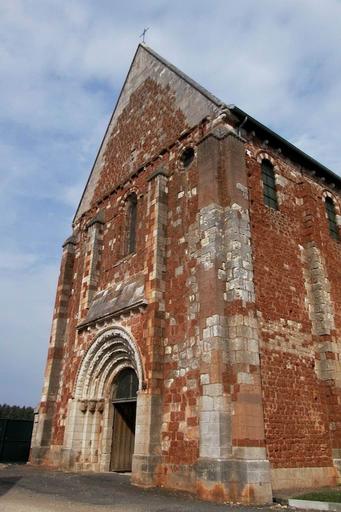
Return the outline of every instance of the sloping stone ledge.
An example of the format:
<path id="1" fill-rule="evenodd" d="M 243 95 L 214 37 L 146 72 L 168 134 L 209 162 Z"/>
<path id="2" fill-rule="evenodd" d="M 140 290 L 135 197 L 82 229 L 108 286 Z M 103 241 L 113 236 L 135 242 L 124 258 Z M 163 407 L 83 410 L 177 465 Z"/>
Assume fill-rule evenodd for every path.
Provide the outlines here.
<path id="1" fill-rule="evenodd" d="M 97 292 L 94 297 L 90 305 L 88 313 L 86 317 L 82 322 L 78 324 L 77 329 L 80 330 L 98 321 L 121 315 L 128 313 L 132 310 L 147 306 L 148 304 L 144 294 L 144 276 L 140 274 L 131 278 L 122 286 L 119 284 Z"/>

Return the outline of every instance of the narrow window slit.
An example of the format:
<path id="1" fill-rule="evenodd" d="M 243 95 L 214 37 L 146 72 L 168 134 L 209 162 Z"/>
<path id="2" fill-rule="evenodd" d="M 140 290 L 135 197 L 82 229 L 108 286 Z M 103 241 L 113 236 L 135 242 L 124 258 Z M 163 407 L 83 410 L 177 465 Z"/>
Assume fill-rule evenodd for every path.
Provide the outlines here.
<path id="1" fill-rule="evenodd" d="M 263 186 L 263 194 L 264 204 L 269 207 L 278 210 L 278 203 L 276 187 L 274 169 L 272 163 L 268 160 L 263 160 L 261 165 Z"/>
<path id="2" fill-rule="evenodd" d="M 128 254 L 136 252 L 136 241 L 137 219 L 137 197 L 135 192 L 128 197 L 127 202 L 127 236 L 126 253 Z"/>
<path id="3" fill-rule="evenodd" d="M 329 230 L 331 237 L 335 239 L 336 240 L 340 240 L 340 236 L 339 229 L 337 222 L 335 207 L 333 200 L 329 197 L 328 196 L 325 200 L 325 207 L 327 215 Z"/>

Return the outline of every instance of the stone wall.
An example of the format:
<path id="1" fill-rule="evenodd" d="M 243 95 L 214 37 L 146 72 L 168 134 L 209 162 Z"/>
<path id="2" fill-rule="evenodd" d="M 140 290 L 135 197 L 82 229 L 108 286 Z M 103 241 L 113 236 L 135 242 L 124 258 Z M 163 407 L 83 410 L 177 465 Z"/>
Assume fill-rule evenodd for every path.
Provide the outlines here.
<path id="1" fill-rule="evenodd" d="M 251 227 L 254 259 L 254 276 L 257 312 L 261 336 L 261 367 L 267 450 L 272 469 L 274 487 L 294 487 L 299 474 L 294 468 L 307 468 L 307 485 L 330 485 L 338 476 L 331 468 L 338 465 L 340 442 L 340 341 L 341 271 L 340 266 L 341 244 L 330 236 L 325 213 L 324 200 L 327 194 L 333 197 L 336 207 L 340 212 L 340 196 L 331 189 L 327 191 L 323 181 L 314 180 L 308 172 L 272 148 L 266 147 L 254 137 L 250 137 L 247 147 L 247 162 L 249 178 Z M 274 164 L 279 205 L 278 210 L 265 207 L 262 195 L 261 162 L 264 157 Z M 324 473 L 320 471 L 321 466 L 326 468 Z"/>
<path id="2" fill-rule="evenodd" d="M 109 470 L 112 418 L 111 394 L 113 379 L 123 367 L 135 368 L 139 378 L 133 481 L 141 486 L 160 485 L 195 492 L 205 499 L 263 504 L 271 501 L 272 489 L 294 487 L 300 475 L 305 474 L 307 485 L 328 485 L 336 482 L 341 461 L 341 334 L 341 243 L 330 237 L 324 206 L 324 197 L 333 197 L 340 220 L 340 195 L 282 153 L 250 133 L 238 130 L 229 112 L 142 48 L 138 53 L 100 151 L 73 225 L 73 235 L 64 246 L 44 389 L 30 460 L 74 469 Z M 274 164 L 279 209 L 264 206 L 260 163 L 265 158 Z M 127 202 L 131 193 L 137 194 L 136 251 L 127 255 Z M 193 148 L 192 162 L 181 159 L 185 148 Z"/>

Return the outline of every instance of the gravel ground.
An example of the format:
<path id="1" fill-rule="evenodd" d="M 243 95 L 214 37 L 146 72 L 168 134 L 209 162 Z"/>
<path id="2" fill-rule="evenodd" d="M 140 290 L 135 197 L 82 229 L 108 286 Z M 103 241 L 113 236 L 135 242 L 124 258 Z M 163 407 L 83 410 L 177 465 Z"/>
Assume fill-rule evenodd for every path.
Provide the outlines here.
<path id="1" fill-rule="evenodd" d="M 281 508 L 277 505 L 269 507 L 252 507 L 220 505 L 200 501 L 185 493 L 168 492 L 161 489 L 151 489 L 145 490 L 131 485 L 129 475 L 110 473 L 67 473 L 38 468 L 27 465 L 0 465 L 0 512 L 114 512 L 216 512 L 229 510 L 238 512 L 259 510 L 266 511 Z"/>

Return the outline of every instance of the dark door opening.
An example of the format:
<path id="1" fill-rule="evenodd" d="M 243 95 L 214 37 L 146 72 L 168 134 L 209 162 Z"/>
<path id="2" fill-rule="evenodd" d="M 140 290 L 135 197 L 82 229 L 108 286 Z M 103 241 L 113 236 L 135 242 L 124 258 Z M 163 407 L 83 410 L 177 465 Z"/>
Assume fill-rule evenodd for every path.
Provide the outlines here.
<path id="1" fill-rule="evenodd" d="M 131 368 L 121 371 L 114 382 L 113 399 L 114 416 L 113 421 L 112 447 L 111 454 L 110 470 L 118 472 L 129 472 L 132 468 L 132 460 L 134 449 L 136 414 L 136 395 L 138 387 L 138 382 L 136 374 Z"/>
<path id="2" fill-rule="evenodd" d="M 0 462 L 27 462 L 29 454 L 33 425 L 33 421 L 29 420 L 4 419 L 0 419 Z"/>

